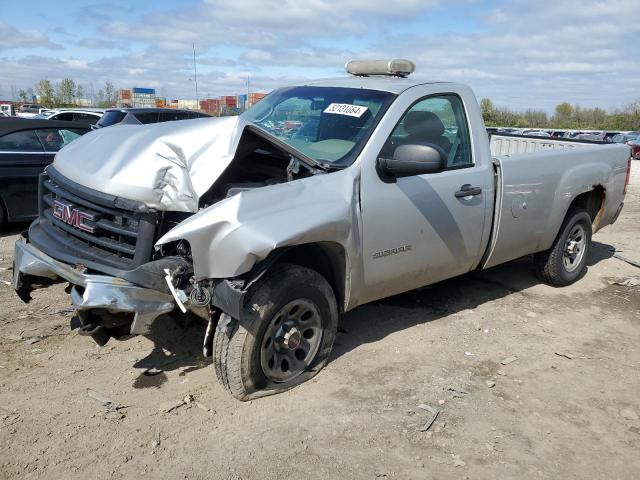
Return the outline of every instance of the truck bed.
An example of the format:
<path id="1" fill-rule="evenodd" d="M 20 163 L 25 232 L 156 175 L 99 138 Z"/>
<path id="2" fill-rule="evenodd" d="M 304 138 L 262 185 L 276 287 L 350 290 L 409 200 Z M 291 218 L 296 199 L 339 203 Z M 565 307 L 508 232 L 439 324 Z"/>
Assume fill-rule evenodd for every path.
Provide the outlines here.
<path id="1" fill-rule="evenodd" d="M 630 152 L 626 145 L 529 137 L 494 135 L 491 139 L 490 146 L 493 157 L 496 181 L 496 196 L 491 241 L 482 264 L 485 269 L 528 254 L 545 250 L 549 248 L 558 232 L 572 200 L 585 193 L 597 190 L 605 199 L 594 223 L 594 231 L 607 225 L 615 219 L 623 200 L 624 183 Z"/>

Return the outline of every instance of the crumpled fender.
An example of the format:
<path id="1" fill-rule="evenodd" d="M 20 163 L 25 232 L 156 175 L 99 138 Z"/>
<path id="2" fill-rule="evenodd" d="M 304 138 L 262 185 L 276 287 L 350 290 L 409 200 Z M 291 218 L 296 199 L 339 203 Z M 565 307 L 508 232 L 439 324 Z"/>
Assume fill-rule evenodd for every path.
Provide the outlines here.
<path id="1" fill-rule="evenodd" d="M 360 225 L 357 213 L 359 180 L 358 170 L 354 167 L 338 172 L 317 175 L 303 179 L 242 192 L 203 210 L 185 220 L 166 234 L 157 242 L 156 246 L 179 240 L 188 240 L 192 251 L 194 274 L 197 280 L 208 278 L 231 278 L 249 271 L 255 263 L 266 258 L 269 253 L 281 247 L 328 241 L 340 243 L 344 248 L 348 261 L 358 255 Z"/>
<path id="2" fill-rule="evenodd" d="M 148 207 L 160 210 L 197 212 L 200 198 L 226 169 L 233 159 L 243 131 L 247 123 L 241 116 L 204 118 L 144 125 L 116 125 L 99 129 L 82 136 L 59 151 L 54 160 L 56 170 L 69 179 L 89 188 L 116 196 L 145 203 Z"/>

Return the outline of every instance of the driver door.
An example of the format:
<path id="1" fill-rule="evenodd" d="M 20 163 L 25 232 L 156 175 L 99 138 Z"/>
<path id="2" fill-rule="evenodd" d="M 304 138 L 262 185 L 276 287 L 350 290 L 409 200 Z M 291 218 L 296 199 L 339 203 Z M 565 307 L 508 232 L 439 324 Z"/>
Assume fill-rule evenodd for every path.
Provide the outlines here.
<path id="1" fill-rule="evenodd" d="M 493 196 L 493 172 L 489 158 L 479 159 L 472 142 L 466 112 L 461 96 L 454 94 L 438 94 L 418 97 L 406 108 L 378 153 L 370 152 L 362 167 L 362 216 L 365 295 L 368 301 L 392 295 L 468 272 L 476 266 L 482 254 L 481 249 L 487 223 L 490 227 L 490 207 Z M 396 147 L 404 144 L 425 144 L 438 146 L 446 157 L 446 169 L 436 173 L 404 177 L 385 182 L 378 174 L 373 156 L 393 156 Z M 463 196 L 464 185 L 479 187 L 480 193 Z"/>

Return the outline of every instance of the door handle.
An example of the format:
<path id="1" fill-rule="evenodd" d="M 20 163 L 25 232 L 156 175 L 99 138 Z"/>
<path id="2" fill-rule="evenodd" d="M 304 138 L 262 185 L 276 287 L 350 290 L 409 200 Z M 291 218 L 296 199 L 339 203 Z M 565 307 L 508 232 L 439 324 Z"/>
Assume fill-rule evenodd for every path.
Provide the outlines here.
<path id="1" fill-rule="evenodd" d="M 460 198 L 470 196 L 475 196 L 479 195 L 483 192 L 482 191 L 481 187 L 475 187 L 469 184 L 466 184 L 462 185 L 459 191 L 455 192 L 455 197 Z"/>

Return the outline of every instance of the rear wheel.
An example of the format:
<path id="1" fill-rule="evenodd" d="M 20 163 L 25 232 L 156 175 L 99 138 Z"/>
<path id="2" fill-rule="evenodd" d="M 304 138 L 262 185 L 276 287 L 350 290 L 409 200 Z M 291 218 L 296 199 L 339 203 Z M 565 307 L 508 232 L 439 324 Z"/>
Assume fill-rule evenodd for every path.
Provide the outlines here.
<path id="1" fill-rule="evenodd" d="M 537 276 L 547 284 L 558 287 L 568 285 L 579 279 L 585 270 L 590 248 L 592 232 L 591 218 L 587 212 L 578 208 L 571 208 L 567 215 L 559 233 L 550 249 L 544 252 L 537 253 L 534 257 L 534 262 Z"/>
<path id="2" fill-rule="evenodd" d="M 334 292 L 324 277 L 313 270 L 293 264 L 281 264 L 276 266 L 254 287 L 238 320 L 223 314 L 216 328 L 213 353 L 216 375 L 221 384 L 237 399 L 246 400 L 284 391 L 313 377 L 327 362 L 337 330 L 338 313 Z"/>

